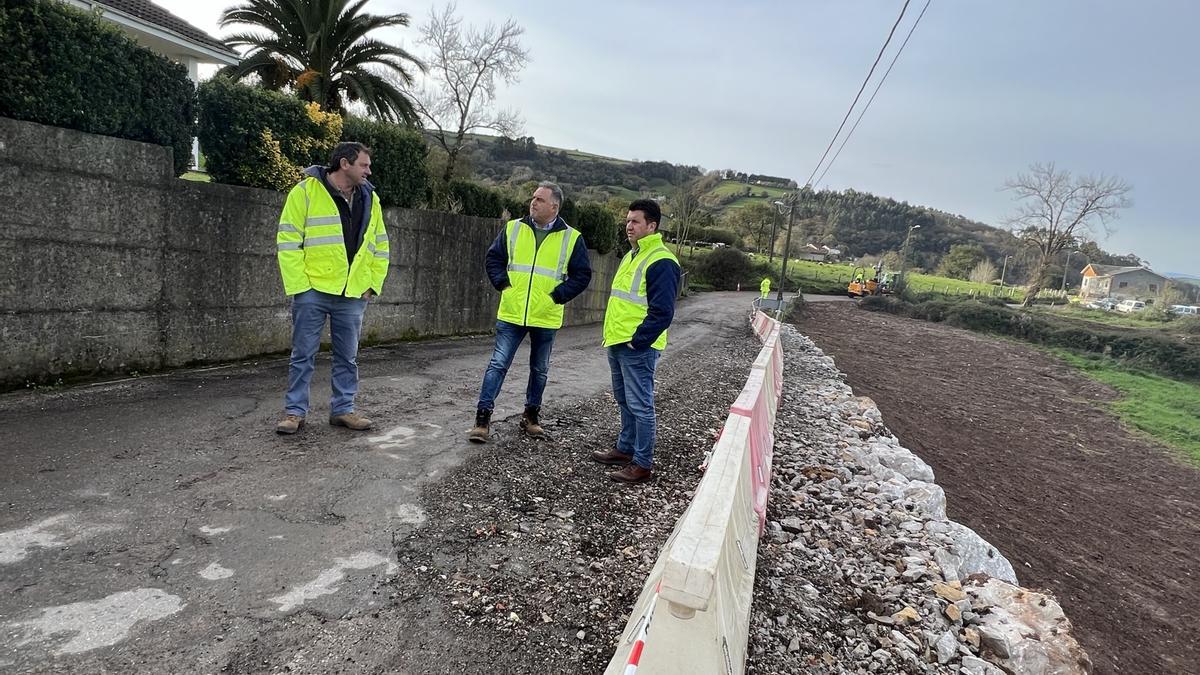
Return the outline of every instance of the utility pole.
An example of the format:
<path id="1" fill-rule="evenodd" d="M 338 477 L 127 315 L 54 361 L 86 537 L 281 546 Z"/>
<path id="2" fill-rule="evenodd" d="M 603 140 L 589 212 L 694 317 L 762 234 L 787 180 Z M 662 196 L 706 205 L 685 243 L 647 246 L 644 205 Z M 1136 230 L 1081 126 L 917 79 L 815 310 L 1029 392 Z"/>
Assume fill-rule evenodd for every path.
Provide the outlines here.
<path id="1" fill-rule="evenodd" d="M 782 201 L 776 201 L 774 202 L 781 215 L 786 208 L 788 219 L 787 233 L 785 239 L 785 248 L 781 255 L 782 261 L 780 286 L 777 297 L 778 306 L 782 310 L 784 286 L 787 280 L 787 270 L 790 253 L 790 242 L 794 220 L 794 215 L 795 209 L 798 203 L 798 190 L 789 196 L 790 204 L 786 204 Z"/>
<path id="2" fill-rule="evenodd" d="M 1004 260 L 1000 282 L 1000 287 L 1004 288 L 1005 279 L 1008 262 L 1012 255 L 1007 255 Z"/>
<path id="3" fill-rule="evenodd" d="M 772 220 L 772 225 L 770 243 L 769 264 L 773 262 L 774 246 L 777 234 L 777 227 L 779 218 L 777 213 Z"/>

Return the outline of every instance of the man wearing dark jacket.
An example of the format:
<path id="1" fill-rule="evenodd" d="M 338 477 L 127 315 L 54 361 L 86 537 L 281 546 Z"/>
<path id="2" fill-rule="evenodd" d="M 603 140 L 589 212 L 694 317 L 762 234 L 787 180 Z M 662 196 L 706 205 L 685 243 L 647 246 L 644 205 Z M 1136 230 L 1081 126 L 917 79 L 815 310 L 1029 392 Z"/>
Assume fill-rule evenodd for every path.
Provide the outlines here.
<path id="1" fill-rule="evenodd" d="M 535 439 L 545 436 L 538 417 L 549 370 L 549 363 L 554 336 L 563 323 L 564 305 L 586 289 L 592 277 L 586 243 L 578 231 L 568 226 L 559 215 L 563 197 L 561 189 L 555 183 L 543 182 L 536 189 L 531 200 L 528 216 L 508 222 L 487 252 L 485 266 L 489 280 L 501 294 L 497 317 L 494 352 L 485 372 L 477 407 L 475 425 L 469 433 L 469 441 L 483 444 L 490 436 L 490 420 L 496 399 L 518 347 L 527 334 L 530 339 L 530 371 L 521 428 Z"/>
<path id="2" fill-rule="evenodd" d="M 630 204 L 625 229 L 632 248 L 622 261 L 614 278 L 604 320 L 604 345 L 607 349 L 614 395 L 619 407 L 622 427 L 614 450 L 592 452 L 592 459 L 604 464 L 625 466 L 609 475 L 612 480 L 625 483 L 642 483 L 653 479 L 652 467 L 656 435 L 656 417 L 654 403 L 654 377 L 659 356 L 666 347 L 681 278 L 681 270 L 677 259 L 666 247 L 658 227 L 661 217 L 660 207 L 652 200 L 640 199 Z"/>
<path id="3" fill-rule="evenodd" d="M 276 426 L 277 433 L 292 434 L 303 428 L 309 407 L 309 387 L 324 325 L 329 322 L 332 347 L 332 394 L 329 423 L 359 431 L 372 428 L 372 421 L 355 411 L 354 402 L 358 384 L 357 351 L 364 312 L 369 300 L 380 293 L 388 270 L 390 245 L 382 214 L 380 198 L 367 178 L 371 175 L 370 149 L 360 143 L 342 142 L 335 147 L 328 167 L 312 166 L 304 171 L 303 179 L 289 192 L 277 230 L 277 257 L 285 294 L 291 297 L 293 333 L 284 418 Z"/>

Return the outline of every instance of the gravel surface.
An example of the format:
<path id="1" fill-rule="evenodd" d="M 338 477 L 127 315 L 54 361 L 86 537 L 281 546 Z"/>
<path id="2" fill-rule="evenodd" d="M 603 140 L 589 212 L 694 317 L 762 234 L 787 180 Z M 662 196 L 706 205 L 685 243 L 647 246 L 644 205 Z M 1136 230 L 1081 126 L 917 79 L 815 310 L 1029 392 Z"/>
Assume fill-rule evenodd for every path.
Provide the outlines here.
<path id="1" fill-rule="evenodd" d="M 550 439 L 536 442 L 516 432 L 517 418 L 492 423 L 497 437 L 457 470 L 430 488 L 423 501 L 429 521 L 420 530 L 395 544 L 401 573 L 394 582 L 399 604 L 406 596 L 433 595 L 446 630 L 454 632 L 459 653 L 438 655 L 436 671 L 463 673 L 595 673 L 604 670 L 623 632 L 632 607 L 661 548 L 690 499 L 701 475 L 697 468 L 716 437 L 761 345 L 745 326 L 710 348 L 674 354 L 660 365 L 657 384 L 658 437 L 654 483 L 631 486 L 615 484 L 605 476 L 612 469 L 589 461 L 590 452 L 613 447 L 620 426 L 616 404 L 610 393 L 566 407 L 547 402 L 542 415 Z M 417 667 L 417 657 L 402 655 L 398 667 Z M 519 386 L 523 379 L 513 372 L 507 386 Z"/>

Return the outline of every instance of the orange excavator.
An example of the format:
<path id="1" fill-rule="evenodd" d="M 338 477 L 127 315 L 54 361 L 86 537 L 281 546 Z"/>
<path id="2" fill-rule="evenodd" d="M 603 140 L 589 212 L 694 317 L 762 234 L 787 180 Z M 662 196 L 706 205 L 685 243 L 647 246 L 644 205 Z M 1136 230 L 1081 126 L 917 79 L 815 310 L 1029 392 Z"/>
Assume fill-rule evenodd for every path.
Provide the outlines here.
<path id="1" fill-rule="evenodd" d="M 855 268 L 853 277 L 847 288 L 847 295 L 852 298 L 860 298 L 868 296 L 888 294 L 892 293 L 892 286 L 890 275 L 883 275 L 881 262 L 872 267 L 873 274 L 870 278 L 866 278 L 867 267 L 859 266 Z"/>

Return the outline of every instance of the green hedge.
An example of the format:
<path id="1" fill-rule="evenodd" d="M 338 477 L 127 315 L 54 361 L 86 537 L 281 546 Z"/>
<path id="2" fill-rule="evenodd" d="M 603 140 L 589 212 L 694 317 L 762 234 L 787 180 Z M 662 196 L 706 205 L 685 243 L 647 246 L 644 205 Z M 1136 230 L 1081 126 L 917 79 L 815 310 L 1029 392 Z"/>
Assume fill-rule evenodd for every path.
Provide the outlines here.
<path id="1" fill-rule="evenodd" d="M 298 181 L 302 170 L 309 165 L 326 163 L 333 147 L 341 136 L 341 118 L 320 111 L 291 96 L 233 82 L 227 78 L 216 77 L 199 86 L 200 121 L 199 128 L 200 143 L 205 154 L 207 171 L 215 182 L 279 190 L 287 190 Z"/>
<path id="2" fill-rule="evenodd" d="M 454 179 L 447 185 L 446 189 L 451 201 L 459 207 L 460 212 L 466 215 L 488 218 L 501 218 L 506 210 L 510 218 L 516 218 L 525 215 L 528 210 L 527 204 L 510 196 L 503 192 L 474 182 L 462 179 Z"/>
<path id="3" fill-rule="evenodd" d="M 333 147 L 339 141 L 355 141 L 363 143 L 372 149 L 372 182 L 376 185 L 383 206 L 415 207 L 426 200 L 429 181 L 425 165 L 427 145 L 419 133 L 406 127 L 349 116 L 344 118 L 288 95 L 234 82 L 218 77 L 202 84 L 199 89 L 200 113 L 200 141 L 205 153 L 208 171 L 215 182 L 280 190 L 286 190 L 296 183 L 305 166 L 327 164 Z"/>
<path id="4" fill-rule="evenodd" d="M 577 205 L 573 219 L 566 219 L 568 223 L 580 231 L 590 248 L 600 253 L 607 253 L 613 250 L 624 238 L 624 231 L 623 224 L 618 217 L 603 204 L 592 202 L 582 202 Z"/>
<path id="5" fill-rule="evenodd" d="M 195 127 L 195 89 L 184 67 L 140 46 L 112 24 L 94 15 L 48 0 L 29 0 L 16 3 L 0 2 L 0 36 L 4 36 L 4 47 L 0 51 L 0 116 L 172 147 L 175 169 L 177 176 L 188 170 Z"/>
<path id="6" fill-rule="evenodd" d="M 1159 333 L 1109 331 L 1101 329 L 1095 330 L 1053 318 L 971 300 L 912 303 L 893 297 L 867 297 L 860 302 L 861 308 L 892 313 L 913 318 L 946 323 L 971 330 L 1008 336 L 1039 344 L 1082 352 L 1103 354 L 1130 364 L 1171 377 L 1185 379 L 1200 379 L 1200 346 Z"/>
<path id="7" fill-rule="evenodd" d="M 415 130 L 391 123 L 348 116 L 343 121 L 342 140 L 361 142 L 371 148 L 372 174 L 370 180 L 377 188 L 383 205 L 413 208 L 424 202 L 430 181 L 425 162 L 428 147 L 423 137 Z"/>
<path id="8" fill-rule="evenodd" d="M 446 189 L 451 201 L 460 208 L 460 212 L 466 215 L 489 218 L 501 218 L 506 211 L 510 218 L 524 217 L 528 212 L 528 201 L 514 196 L 501 190 L 463 179 L 455 179 L 448 184 Z M 603 205 L 591 202 L 576 203 L 568 197 L 560 207 L 560 216 L 570 225 L 580 231 L 590 249 L 603 253 L 611 251 L 620 240 L 621 226 L 616 216 Z"/>

